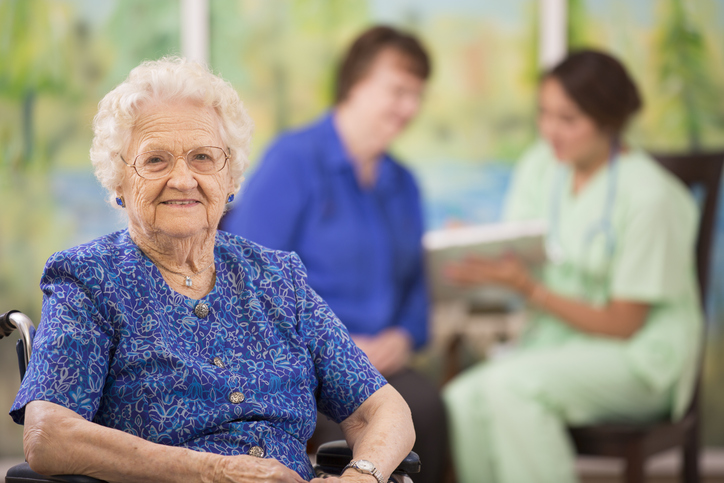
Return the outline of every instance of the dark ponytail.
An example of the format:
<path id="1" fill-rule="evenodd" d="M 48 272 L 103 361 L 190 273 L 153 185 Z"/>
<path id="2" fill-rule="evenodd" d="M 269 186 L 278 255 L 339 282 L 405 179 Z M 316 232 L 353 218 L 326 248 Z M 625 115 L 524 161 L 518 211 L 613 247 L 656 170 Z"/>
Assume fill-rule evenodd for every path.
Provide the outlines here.
<path id="1" fill-rule="evenodd" d="M 610 55 L 596 50 L 581 50 L 572 53 L 559 64 L 545 74 L 543 79 L 554 78 L 560 82 L 566 92 L 586 114 L 593 118 L 601 128 L 611 132 L 614 137 L 618 137 L 634 114 L 641 109 L 643 104 L 636 85 L 622 64 Z"/>

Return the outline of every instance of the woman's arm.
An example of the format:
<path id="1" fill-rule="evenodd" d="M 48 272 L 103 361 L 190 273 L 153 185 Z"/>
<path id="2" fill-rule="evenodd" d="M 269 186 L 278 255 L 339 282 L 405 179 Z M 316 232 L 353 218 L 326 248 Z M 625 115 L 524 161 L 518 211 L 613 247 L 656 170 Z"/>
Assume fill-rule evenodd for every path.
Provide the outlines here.
<path id="1" fill-rule="evenodd" d="M 594 307 L 586 303 L 559 295 L 549 290 L 542 283 L 534 282 L 533 288 L 528 295 L 528 300 L 538 307 L 558 317 L 583 332 L 623 339 L 627 339 L 634 335 L 644 324 L 650 308 L 650 304 L 639 302 L 613 299 L 605 307 Z"/>
<path id="2" fill-rule="evenodd" d="M 554 293 L 532 278 L 523 264 L 514 257 L 506 257 L 499 259 L 485 259 L 478 257 L 469 257 L 463 261 L 446 267 L 446 275 L 451 281 L 464 285 L 474 285 L 488 283 L 500 284 L 518 292 L 538 307 L 556 316 L 578 330 L 593 334 L 624 339 L 631 337 L 644 324 L 651 304 L 632 301 L 614 299 L 605 306 L 596 307 L 581 301 Z"/>
<path id="3" fill-rule="evenodd" d="M 251 456 L 223 456 L 153 443 L 127 433 L 89 422 L 73 411 L 57 404 L 36 400 L 27 404 L 25 413 L 24 446 L 25 454 L 30 467 L 36 472 L 47 475 L 74 474 L 86 475 L 112 482 L 197 482 L 201 483 L 222 482 L 281 482 L 300 483 L 304 481 L 297 473 L 287 468 L 276 460 L 256 458 Z"/>
<path id="4" fill-rule="evenodd" d="M 355 412 L 342 422 L 340 426 L 353 453 L 353 460 L 369 460 L 382 473 L 386 481 L 397 466 L 410 452 L 414 444 L 415 436 L 410 410 L 403 398 L 391 385 L 387 384 L 375 392 L 360 405 Z M 377 482 L 375 478 L 349 468 L 341 477 L 341 481 Z"/>

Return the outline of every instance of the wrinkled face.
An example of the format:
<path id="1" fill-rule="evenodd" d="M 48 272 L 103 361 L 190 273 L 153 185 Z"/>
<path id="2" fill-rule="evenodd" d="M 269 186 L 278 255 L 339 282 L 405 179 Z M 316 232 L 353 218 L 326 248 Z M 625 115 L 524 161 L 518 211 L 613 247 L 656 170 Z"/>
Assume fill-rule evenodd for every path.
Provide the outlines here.
<path id="1" fill-rule="evenodd" d="M 381 140 L 387 144 L 391 143 L 394 138 L 399 135 L 419 111 L 425 86 L 425 81 L 412 74 L 406 67 L 407 60 L 395 50 L 388 49 L 380 52 L 370 67 L 369 72 L 350 89 L 347 99 L 342 102 L 352 104 L 355 109 L 364 119 L 366 124 L 374 126 Z"/>
<path id="2" fill-rule="evenodd" d="M 575 101 L 568 96 L 560 82 L 552 76 L 543 81 L 539 94 L 539 102 L 538 125 L 541 136 L 548 141 L 553 149 L 558 160 L 562 162 L 580 166 L 584 166 L 596 161 L 602 156 L 606 156 L 611 142 L 610 135 L 601 129 L 592 118 L 582 111 Z"/>
<path id="3" fill-rule="evenodd" d="M 182 156 L 190 150 L 202 146 L 218 146 L 228 152 L 219 134 L 219 120 L 212 108 L 186 101 L 172 103 L 164 102 L 150 103 L 141 109 L 123 157 L 129 164 L 133 163 L 136 156 L 141 153 L 154 150 L 165 150 L 178 157 L 173 170 L 163 178 L 152 180 L 141 178 L 132 167 L 125 168 L 125 176 L 118 193 L 124 196 L 131 230 L 149 237 L 162 235 L 179 238 L 184 238 L 215 230 L 221 218 L 228 195 L 234 192 L 228 164 L 218 173 L 202 175 L 190 171 Z"/>

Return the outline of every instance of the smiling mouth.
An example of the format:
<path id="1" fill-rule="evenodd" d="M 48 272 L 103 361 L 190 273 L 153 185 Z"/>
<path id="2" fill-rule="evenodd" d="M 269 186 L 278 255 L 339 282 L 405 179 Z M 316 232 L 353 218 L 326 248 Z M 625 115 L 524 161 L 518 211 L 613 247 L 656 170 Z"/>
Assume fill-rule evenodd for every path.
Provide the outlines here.
<path id="1" fill-rule="evenodd" d="M 167 202 L 162 202 L 163 204 L 174 205 L 187 205 L 199 203 L 196 201 L 165 201 Z"/>

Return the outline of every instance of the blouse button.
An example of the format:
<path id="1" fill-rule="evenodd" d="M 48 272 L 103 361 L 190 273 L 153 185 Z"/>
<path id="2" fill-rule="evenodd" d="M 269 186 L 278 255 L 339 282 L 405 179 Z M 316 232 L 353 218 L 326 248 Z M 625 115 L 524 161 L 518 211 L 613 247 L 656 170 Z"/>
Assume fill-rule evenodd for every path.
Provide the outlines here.
<path id="1" fill-rule="evenodd" d="M 230 402 L 234 404 L 238 404 L 244 401 L 245 397 L 244 396 L 241 392 L 237 392 L 235 391 L 230 394 L 229 398 Z"/>
<path id="2" fill-rule="evenodd" d="M 249 450 L 247 454 L 254 457 L 263 458 L 265 453 L 263 449 L 259 446 L 254 446 L 249 449 Z"/>
<path id="3" fill-rule="evenodd" d="M 194 309 L 194 313 L 197 317 L 202 318 L 208 317 L 210 309 L 208 304 L 201 302 L 199 303 L 198 303 Z"/>
<path id="4" fill-rule="evenodd" d="M 219 368 L 225 368 L 225 364 L 224 363 L 220 357 L 214 357 L 212 363 Z"/>

